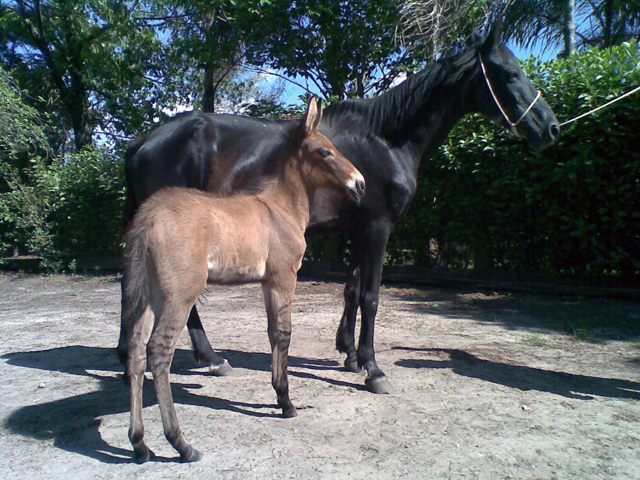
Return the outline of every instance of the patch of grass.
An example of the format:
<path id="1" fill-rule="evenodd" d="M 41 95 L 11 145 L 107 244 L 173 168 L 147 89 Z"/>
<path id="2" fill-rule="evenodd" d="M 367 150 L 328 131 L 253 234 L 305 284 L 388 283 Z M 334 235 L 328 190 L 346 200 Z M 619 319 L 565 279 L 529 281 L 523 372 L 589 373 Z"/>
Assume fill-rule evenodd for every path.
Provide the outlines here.
<path id="1" fill-rule="evenodd" d="M 523 343 L 533 346 L 540 347 L 544 347 L 548 345 L 547 339 L 543 335 L 536 333 L 527 335 L 523 340 Z"/>
<path id="2" fill-rule="evenodd" d="M 573 332 L 573 336 L 574 340 L 587 342 L 591 343 L 595 343 L 598 338 L 598 334 L 594 329 L 577 327 L 572 326 Z"/>

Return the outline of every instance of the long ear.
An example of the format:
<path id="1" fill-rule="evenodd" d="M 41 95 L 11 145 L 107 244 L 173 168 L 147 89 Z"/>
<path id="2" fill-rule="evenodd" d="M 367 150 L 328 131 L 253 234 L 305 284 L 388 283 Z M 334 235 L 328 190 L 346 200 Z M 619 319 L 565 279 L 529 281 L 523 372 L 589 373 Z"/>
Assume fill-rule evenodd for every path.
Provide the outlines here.
<path id="1" fill-rule="evenodd" d="M 499 44 L 503 28 L 503 16 L 500 14 L 490 29 L 489 33 L 480 47 L 481 53 L 487 54 L 495 47 Z"/>
<path id="2" fill-rule="evenodd" d="M 467 45 L 472 48 L 477 48 L 482 45 L 485 39 L 478 30 L 474 30 L 471 35 L 470 39 L 467 41 Z"/>
<path id="3" fill-rule="evenodd" d="M 311 134 L 315 130 L 316 130 L 320 122 L 322 115 L 322 111 L 321 100 L 316 97 L 312 97 L 305 114 L 301 120 L 297 130 L 297 137 L 301 138 L 305 138 Z"/>
<path id="4" fill-rule="evenodd" d="M 322 104 L 322 100 L 318 97 L 314 97 L 316 102 L 316 110 L 315 121 L 312 126 L 312 130 L 317 130 L 318 127 L 322 118 L 323 110 Z"/>

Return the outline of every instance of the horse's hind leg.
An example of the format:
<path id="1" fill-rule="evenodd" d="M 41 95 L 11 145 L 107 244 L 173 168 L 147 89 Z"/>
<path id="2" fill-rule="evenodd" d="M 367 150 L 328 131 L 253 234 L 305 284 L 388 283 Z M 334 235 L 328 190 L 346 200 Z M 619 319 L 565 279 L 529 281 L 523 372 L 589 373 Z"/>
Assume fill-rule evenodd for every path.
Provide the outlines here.
<path id="1" fill-rule="evenodd" d="M 128 319 L 125 318 L 126 306 L 126 302 L 124 293 L 126 278 L 124 272 L 121 281 L 121 319 L 119 341 L 116 351 L 121 364 L 125 365 L 124 379 L 128 382 L 128 374 L 126 370 L 126 366 L 128 359 L 128 354 L 129 334 L 132 327 L 131 325 L 127 325 Z"/>
<path id="2" fill-rule="evenodd" d="M 344 292 L 344 298 L 345 302 L 344 311 L 336 335 L 336 347 L 338 351 L 347 355 L 344 364 L 346 370 L 358 373 L 362 370 L 358 364 L 355 343 L 355 330 L 359 305 L 360 289 L 360 269 L 359 265 L 355 266 L 351 265 Z"/>
<path id="3" fill-rule="evenodd" d="M 291 335 L 291 317 L 292 301 L 296 283 L 296 274 L 290 272 L 271 279 L 263 284 L 263 290 L 268 319 L 268 333 L 272 350 L 272 384 L 277 394 L 278 404 L 282 409 L 283 417 L 295 417 L 297 412 L 289 397 L 288 376 L 288 352 Z"/>
<path id="4" fill-rule="evenodd" d="M 129 438 L 134 450 L 134 458 L 137 463 L 143 463 L 149 460 L 153 454 L 144 442 L 144 429 L 142 413 L 143 403 L 143 386 L 146 367 L 146 347 L 154 322 L 154 314 L 149 306 L 135 324 L 131 326 L 131 337 L 128 350 L 127 375 L 129 379 L 131 395 L 130 399 L 131 405 L 131 412 Z"/>
<path id="5" fill-rule="evenodd" d="M 192 343 L 194 356 L 197 362 L 209 365 L 209 371 L 212 375 L 219 376 L 224 376 L 231 375 L 233 370 L 231 366 L 227 360 L 221 357 L 214 352 L 207 337 L 195 305 L 194 305 L 190 312 L 187 326 Z"/>
<path id="6" fill-rule="evenodd" d="M 169 442 L 178 452 L 182 462 L 194 462 L 201 459 L 201 454 L 186 442 L 181 432 L 174 404 L 169 377 L 171 365 L 178 337 L 184 328 L 187 321 L 189 311 L 192 305 L 179 307 L 168 303 L 164 307 L 163 311 L 147 347 L 148 359 L 152 372 L 163 423 L 165 436 Z"/>

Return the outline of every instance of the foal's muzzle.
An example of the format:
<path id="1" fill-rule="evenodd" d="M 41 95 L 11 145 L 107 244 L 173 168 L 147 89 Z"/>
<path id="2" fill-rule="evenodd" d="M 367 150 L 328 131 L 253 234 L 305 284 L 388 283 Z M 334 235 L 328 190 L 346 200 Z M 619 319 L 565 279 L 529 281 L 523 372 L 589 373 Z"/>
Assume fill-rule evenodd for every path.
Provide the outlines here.
<path id="1" fill-rule="evenodd" d="M 353 181 L 347 186 L 347 187 L 352 198 L 355 202 L 359 204 L 364 196 L 366 190 L 366 186 L 364 178 L 360 175 L 359 177 L 354 177 Z"/>

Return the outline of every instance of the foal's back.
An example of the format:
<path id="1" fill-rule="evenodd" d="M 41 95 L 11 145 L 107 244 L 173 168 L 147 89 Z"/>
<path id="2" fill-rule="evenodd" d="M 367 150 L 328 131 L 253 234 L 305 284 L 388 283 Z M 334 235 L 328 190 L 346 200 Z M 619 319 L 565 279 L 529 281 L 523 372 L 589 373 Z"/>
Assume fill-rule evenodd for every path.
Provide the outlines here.
<path id="1" fill-rule="evenodd" d="M 201 285 L 204 280 L 213 283 L 242 283 L 262 280 L 265 275 L 269 252 L 272 247 L 272 222 L 271 207 L 264 201 L 264 197 L 241 195 L 220 198 L 195 189 L 167 188 L 153 195 L 143 206 L 137 215 L 131 232 L 132 236 L 142 235 L 151 253 L 153 262 L 161 278 L 175 277 L 178 282 L 185 282 L 187 272 L 199 272 L 197 282 Z"/>

